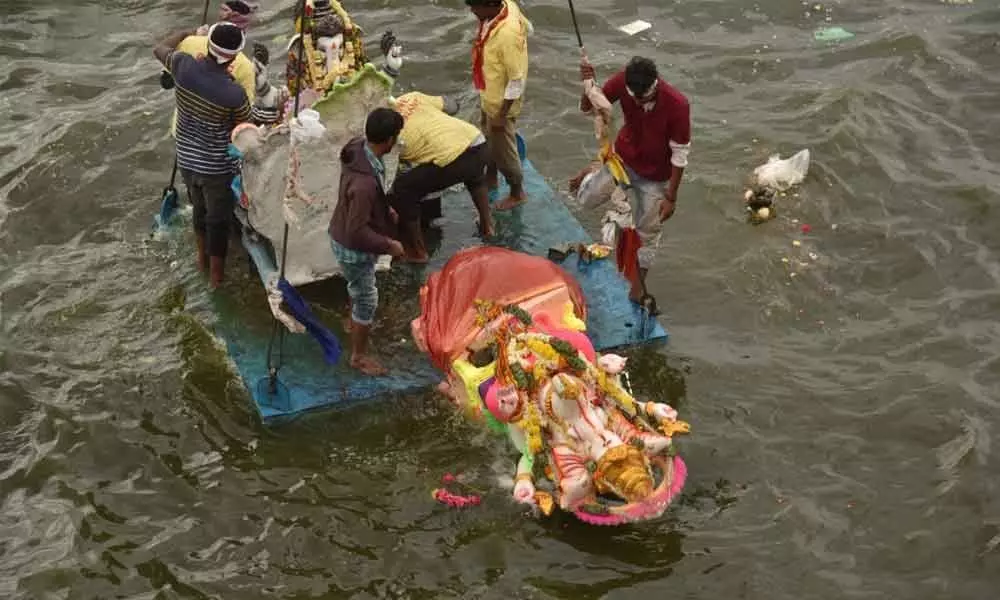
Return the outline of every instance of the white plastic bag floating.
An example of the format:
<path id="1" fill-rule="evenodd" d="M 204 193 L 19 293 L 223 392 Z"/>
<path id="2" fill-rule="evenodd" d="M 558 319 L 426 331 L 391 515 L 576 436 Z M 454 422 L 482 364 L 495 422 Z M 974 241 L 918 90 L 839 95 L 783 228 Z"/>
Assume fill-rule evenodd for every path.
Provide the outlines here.
<path id="1" fill-rule="evenodd" d="M 312 109 L 306 109 L 301 111 L 291 127 L 292 137 L 296 142 L 320 138 L 326 131 L 325 126 L 321 123 L 319 113 Z"/>
<path id="2" fill-rule="evenodd" d="M 754 180 L 757 185 L 781 191 L 799 184 L 805 179 L 810 163 L 810 151 L 806 148 L 787 159 L 782 159 L 776 154 L 771 156 L 766 164 L 757 167 L 754 171 Z"/>

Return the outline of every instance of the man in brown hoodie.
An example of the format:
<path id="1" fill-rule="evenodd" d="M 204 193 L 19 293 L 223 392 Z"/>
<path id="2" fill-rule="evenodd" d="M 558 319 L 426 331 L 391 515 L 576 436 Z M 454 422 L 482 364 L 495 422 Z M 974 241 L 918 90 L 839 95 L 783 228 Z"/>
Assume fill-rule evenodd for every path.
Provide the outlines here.
<path id="1" fill-rule="evenodd" d="M 368 375 L 385 375 L 386 369 L 367 353 L 370 328 L 378 302 L 375 274 L 375 264 L 380 255 L 387 254 L 398 257 L 403 255 L 403 246 L 394 237 L 398 217 L 386 198 L 385 169 L 381 158 L 391 151 L 404 125 L 403 117 L 393 109 L 379 108 L 371 112 L 366 120 L 365 136 L 354 138 L 341 151 L 341 175 L 338 200 L 329 228 L 333 250 L 346 280 L 351 303 L 351 366 Z"/>

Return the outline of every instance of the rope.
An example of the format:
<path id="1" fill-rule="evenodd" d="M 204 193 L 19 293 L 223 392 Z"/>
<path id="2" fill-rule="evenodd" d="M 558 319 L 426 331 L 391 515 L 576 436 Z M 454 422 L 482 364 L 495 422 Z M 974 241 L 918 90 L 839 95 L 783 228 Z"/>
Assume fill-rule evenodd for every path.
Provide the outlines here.
<path id="1" fill-rule="evenodd" d="M 277 318 L 275 317 L 271 336 L 268 344 L 267 357 L 270 393 L 276 394 L 278 373 L 283 364 L 283 347 L 285 336 L 285 329 Z M 300 101 L 302 93 L 303 61 L 307 60 L 304 54 L 304 42 L 306 34 L 306 0 L 300 0 L 298 11 L 298 17 L 300 24 L 297 55 L 295 97 L 293 109 L 293 120 L 297 118 L 300 108 Z M 281 261 L 279 273 L 279 280 L 285 278 L 289 229 L 289 225 L 286 217 L 284 224 L 282 239 Z M 278 337 L 277 360 L 274 360 L 274 340 Z"/>

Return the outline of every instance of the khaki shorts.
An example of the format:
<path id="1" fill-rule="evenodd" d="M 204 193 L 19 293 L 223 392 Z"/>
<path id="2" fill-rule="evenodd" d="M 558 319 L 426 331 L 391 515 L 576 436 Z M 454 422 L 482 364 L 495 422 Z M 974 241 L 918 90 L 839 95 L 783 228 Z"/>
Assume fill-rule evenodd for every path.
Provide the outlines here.
<path id="1" fill-rule="evenodd" d="M 659 211 L 667 182 L 656 182 L 643 179 L 626 167 L 630 181 L 630 188 L 623 189 L 616 185 L 614 179 L 605 165 L 584 178 L 577 193 L 577 201 L 588 209 L 611 203 L 602 220 L 605 242 L 613 246 L 617 240 L 617 232 L 622 229 L 632 227 L 636 229 L 642 242 L 638 255 L 640 269 L 649 269 L 655 258 L 660 245 L 663 225 L 659 217 Z"/>
<path id="2" fill-rule="evenodd" d="M 489 120 L 485 112 L 481 112 L 481 128 L 487 141 L 488 155 L 488 166 L 495 166 L 504 177 L 510 186 L 521 185 L 523 181 L 523 173 L 520 158 L 517 150 L 516 135 L 516 117 L 508 117 L 505 122 L 504 130 L 493 132 L 489 126 Z"/>

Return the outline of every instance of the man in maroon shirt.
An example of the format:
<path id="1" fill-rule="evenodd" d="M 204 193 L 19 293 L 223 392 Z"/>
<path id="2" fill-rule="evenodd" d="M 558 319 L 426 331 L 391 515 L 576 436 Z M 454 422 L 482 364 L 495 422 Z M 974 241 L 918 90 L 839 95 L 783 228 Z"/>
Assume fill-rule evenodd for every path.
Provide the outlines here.
<path id="1" fill-rule="evenodd" d="M 610 105 L 618 101 L 624 116 L 624 123 L 614 144 L 614 150 L 621 159 L 629 180 L 628 185 L 618 188 L 609 166 L 591 165 L 575 178 L 571 186 L 583 206 L 594 206 L 613 200 L 612 208 L 605 216 L 605 238 L 613 231 L 620 240 L 622 234 L 638 234 L 639 247 L 634 256 L 619 256 L 619 264 L 627 263 L 622 270 L 631 283 L 630 298 L 640 302 L 646 294 L 645 277 L 658 249 L 663 223 L 674 214 L 678 191 L 690 148 L 690 113 L 688 101 L 684 95 L 659 77 L 655 64 L 647 58 L 633 57 L 621 72 L 615 75 L 599 88 L 593 87 L 583 97 L 580 108 L 588 114 L 595 108 L 589 97 L 594 94 L 607 109 L 606 119 L 610 117 Z M 585 82 L 594 80 L 594 68 L 585 58 L 581 65 L 581 77 Z"/>

